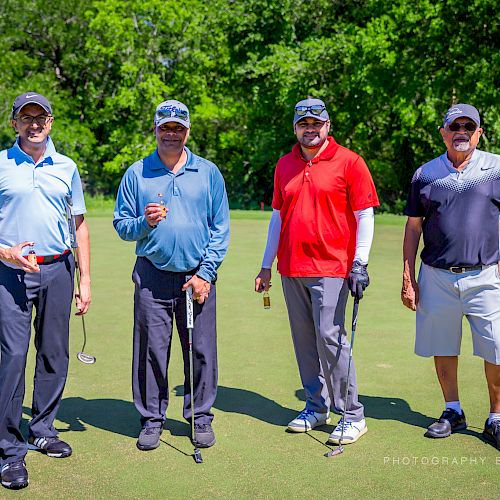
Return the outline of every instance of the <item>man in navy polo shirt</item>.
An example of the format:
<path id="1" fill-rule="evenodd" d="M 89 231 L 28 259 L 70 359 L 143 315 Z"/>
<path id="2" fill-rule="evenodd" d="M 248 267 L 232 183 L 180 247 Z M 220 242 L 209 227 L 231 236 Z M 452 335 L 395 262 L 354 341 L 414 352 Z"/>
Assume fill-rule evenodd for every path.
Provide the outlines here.
<path id="1" fill-rule="evenodd" d="M 74 260 L 70 251 L 70 237 L 66 211 L 66 196 L 72 196 L 76 218 L 76 236 L 79 246 L 81 294 L 75 297 L 79 314 L 85 314 L 90 304 L 89 242 L 87 226 L 82 215 L 86 212 L 80 178 L 75 163 L 69 158 L 57 152 L 49 135 L 54 120 L 50 103 L 45 97 L 32 91 L 16 97 L 12 110 L 12 125 L 18 136 L 12 148 L 0 152 L 0 435 L 0 461 L 2 486 L 16 490 L 28 486 L 28 475 L 24 461 L 28 448 L 41 451 L 50 457 L 62 458 L 71 455 L 73 449 L 66 443 L 58 439 L 53 423 L 59 406 L 66 380 L 69 355 L 69 321 L 73 291 Z M 33 306 L 37 310 L 34 322 L 36 359 L 31 418 L 27 444 L 20 431 L 25 384 L 24 380 L 26 359 L 30 338 Z M 36 254 L 36 262 L 31 262 L 25 257 L 31 247 Z"/>
<path id="2" fill-rule="evenodd" d="M 459 398 L 457 378 L 458 356 L 460 352 L 463 314 L 467 317 L 471 328 L 474 354 L 483 358 L 490 399 L 490 413 L 485 423 L 483 437 L 500 450 L 500 288 L 499 259 L 500 156 L 481 151 L 476 148 L 483 131 L 480 127 L 480 114 L 474 106 L 459 103 L 448 110 L 440 130 L 447 152 L 419 168 L 412 179 L 406 210 L 408 217 L 405 233 L 403 283 L 401 296 L 404 306 L 416 311 L 416 332 L 415 353 L 422 356 L 434 356 L 436 371 L 445 401 L 445 409 L 440 418 L 427 428 L 426 437 L 442 438 L 467 427 L 466 420 Z M 421 256 L 422 264 L 417 282 L 415 275 L 415 260 L 420 238 L 423 232 L 424 246 Z"/>
<path id="3" fill-rule="evenodd" d="M 135 287 L 134 306 L 133 391 L 134 403 L 141 416 L 142 428 L 136 446 L 143 451 L 155 449 L 159 444 L 169 398 L 167 375 L 174 316 L 182 347 L 184 362 L 184 418 L 191 422 L 191 411 L 185 290 L 192 286 L 195 301 L 193 330 L 195 431 L 194 446 L 210 448 L 216 441 L 211 425 L 213 418 L 211 410 L 217 391 L 216 298 L 215 283 L 218 269 L 226 253 L 229 240 L 229 212 L 224 180 L 216 165 L 194 154 L 185 146 L 190 132 L 189 109 L 180 101 L 168 100 L 158 105 L 154 118 L 154 131 L 158 147 L 151 155 L 136 162 L 126 171 L 119 188 L 114 215 L 114 227 L 122 239 L 136 242 L 137 259 L 133 272 Z"/>

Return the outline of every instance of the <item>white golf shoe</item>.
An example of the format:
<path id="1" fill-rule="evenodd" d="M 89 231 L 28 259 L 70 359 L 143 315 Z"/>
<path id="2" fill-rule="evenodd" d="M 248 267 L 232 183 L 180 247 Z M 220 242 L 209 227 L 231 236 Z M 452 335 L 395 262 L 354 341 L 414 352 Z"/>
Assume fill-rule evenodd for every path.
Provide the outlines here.
<path id="1" fill-rule="evenodd" d="M 288 430 L 295 432 L 306 432 L 318 426 L 324 425 L 330 423 L 329 413 L 318 413 L 310 410 L 304 409 L 297 417 L 288 424 Z"/>
<path id="2" fill-rule="evenodd" d="M 363 435 L 368 431 L 365 418 L 358 422 L 352 422 L 346 421 L 344 424 L 342 419 L 340 419 L 334 431 L 330 435 L 328 441 L 329 443 L 340 444 L 351 444 L 355 442 Z M 342 423 L 344 427 L 344 433 L 342 439 L 342 443 L 340 443 L 341 436 L 342 432 Z"/>

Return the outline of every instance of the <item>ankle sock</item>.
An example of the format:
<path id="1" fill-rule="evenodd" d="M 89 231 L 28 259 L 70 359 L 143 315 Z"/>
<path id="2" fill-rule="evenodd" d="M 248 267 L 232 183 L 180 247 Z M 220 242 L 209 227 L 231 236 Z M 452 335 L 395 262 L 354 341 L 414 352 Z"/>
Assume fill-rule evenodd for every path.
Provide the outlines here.
<path id="1" fill-rule="evenodd" d="M 490 413 L 489 416 L 488 420 L 488 424 L 492 424 L 490 423 L 494 420 L 500 420 L 500 413 Z"/>
<path id="2" fill-rule="evenodd" d="M 454 410 L 460 415 L 462 415 L 462 410 L 461 408 L 460 401 L 453 401 L 449 402 L 445 402 L 445 409 L 450 409 Z"/>

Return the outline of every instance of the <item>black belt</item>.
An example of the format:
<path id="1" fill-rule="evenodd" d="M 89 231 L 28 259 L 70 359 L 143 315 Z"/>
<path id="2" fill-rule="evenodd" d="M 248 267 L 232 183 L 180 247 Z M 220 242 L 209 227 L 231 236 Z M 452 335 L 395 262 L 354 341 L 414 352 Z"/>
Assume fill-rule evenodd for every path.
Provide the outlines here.
<path id="1" fill-rule="evenodd" d="M 453 266 L 447 269 L 452 273 L 455 274 L 459 274 L 477 270 L 481 270 L 485 267 L 482 265 L 478 265 L 474 266 Z"/>
<path id="2" fill-rule="evenodd" d="M 71 251 L 68 249 L 63 252 L 64 253 L 54 255 L 46 256 L 37 256 L 37 263 L 41 264 L 45 264 L 54 262 L 58 260 L 62 257 L 68 254 Z"/>

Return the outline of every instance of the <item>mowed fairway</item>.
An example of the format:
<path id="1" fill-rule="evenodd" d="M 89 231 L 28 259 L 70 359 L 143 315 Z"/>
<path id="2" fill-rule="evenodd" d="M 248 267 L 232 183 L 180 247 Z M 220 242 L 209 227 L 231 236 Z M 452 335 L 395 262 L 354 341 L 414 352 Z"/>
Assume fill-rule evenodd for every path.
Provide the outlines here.
<path id="1" fill-rule="evenodd" d="M 150 452 L 137 451 L 135 444 L 140 427 L 139 418 L 131 401 L 131 372 L 134 244 L 120 241 L 111 224 L 111 215 L 88 216 L 92 241 L 93 303 L 86 318 L 88 334 L 87 351 L 98 358 L 94 366 L 80 364 L 74 355 L 82 347 L 81 321 L 72 318 L 70 374 L 56 426 L 73 448 L 74 456 L 63 460 L 51 459 L 32 451 L 26 458 L 31 480 L 29 488 L 15 493 L 0 489 L 0 497 L 63 498 L 341 498 L 445 498 L 499 498 L 500 454 L 479 437 L 489 409 L 481 359 L 473 357 L 468 326 L 464 330 L 460 375 L 461 398 L 470 429 L 442 441 L 423 438 L 424 429 L 443 410 L 441 396 L 431 360 L 413 355 L 414 315 L 400 304 L 401 244 L 404 220 L 394 216 L 378 216 L 369 270 L 372 283 L 360 305 L 354 353 L 361 397 L 365 405 L 369 432 L 356 444 L 345 448 L 345 454 L 330 460 L 322 456 L 328 449 L 324 444 L 333 425 L 305 434 L 288 434 L 284 428 L 304 404 L 278 276 L 274 276 L 271 294 L 272 308 L 264 311 L 261 297 L 253 292 L 253 281 L 259 267 L 266 237 L 268 214 L 233 212 L 230 250 L 221 270 L 217 287 L 218 303 L 219 393 L 214 409 L 217 445 L 202 452 L 204 463 L 198 466 L 193 460 L 188 425 L 182 418 L 182 373 L 179 341 L 175 333 L 170 366 L 170 403 L 160 448 Z M 29 417 L 34 359 L 33 346 L 29 353 L 24 419 Z M 350 336 L 350 311 L 347 322 Z"/>

